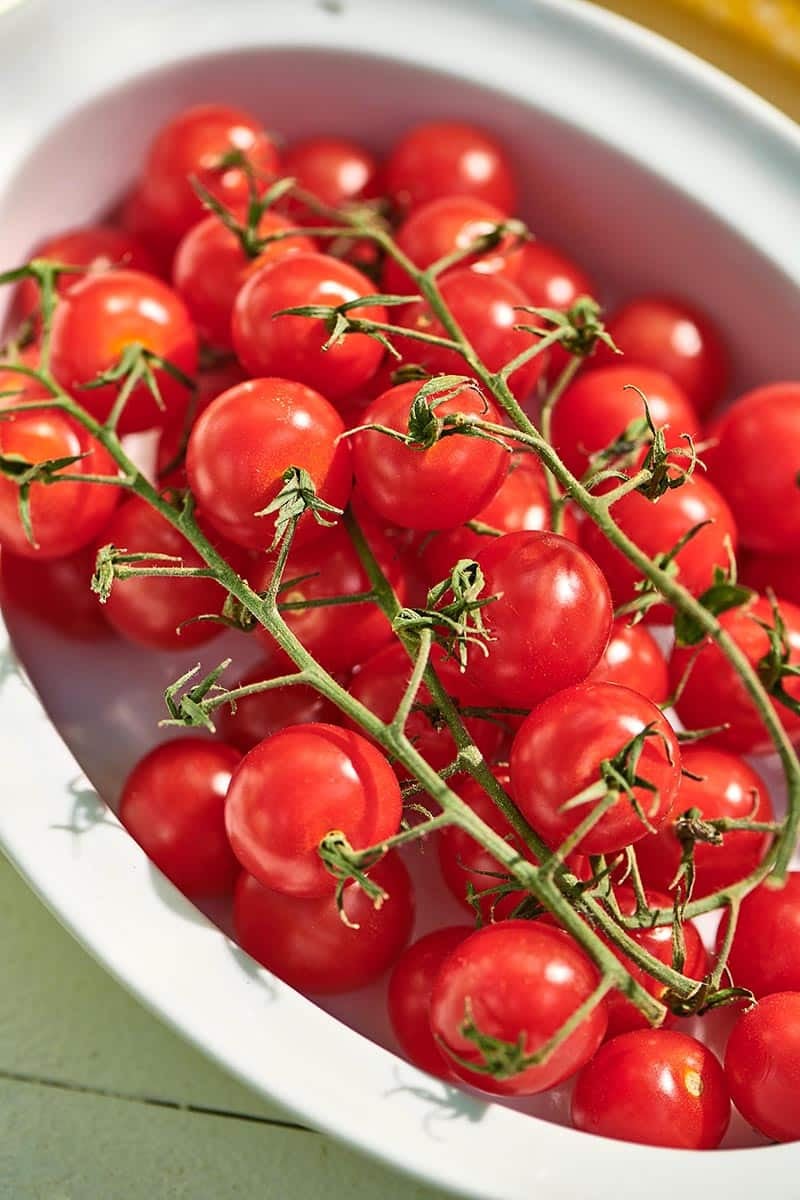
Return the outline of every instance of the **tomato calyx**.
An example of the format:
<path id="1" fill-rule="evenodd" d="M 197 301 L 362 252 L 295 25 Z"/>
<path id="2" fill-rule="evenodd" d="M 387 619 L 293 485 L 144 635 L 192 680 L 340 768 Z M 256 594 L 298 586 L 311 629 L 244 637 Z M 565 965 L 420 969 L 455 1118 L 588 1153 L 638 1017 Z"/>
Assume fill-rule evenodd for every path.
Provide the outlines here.
<path id="1" fill-rule="evenodd" d="M 462 671 L 466 669 L 470 646 L 479 647 L 482 653 L 489 654 L 486 643 L 493 638 L 484 623 L 482 610 L 495 600 L 498 596 L 484 596 L 485 577 L 478 563 L 472 560 L 462 559 L 457 562 L 449 577 L 433 586 L 427 594 L 425 608 L 401 608 L 392 622 L 395 631 L 404 635 L 418 635 L 425 630 L 429 630 L 450 655 L 457 658 Z"/>
<path id="2" fill-rule="evenodd" d="M 276 181 L 260 195 L 251 165 L 238 150 L 222 157 L 228 166 L 242 166 L 247 176 L 250 193 L 244 221 L 214 196 L 196 177 L 190 179 L 193 189 L 205 207 L 237 238 L 246 258 L 253 260 L 261 255 L 268 245 L 296 232 L 294 229 L 282 230 L 262 237 L 259 232 L 259 225 L 265 213 L 293 190 L 296 181 L 291 178 L 284 178 Z M 241 162 L 232 162 L 233 157 L 241 158 Z"/>
<path id="3" fill-rule="evenodd" d="M 547 339 L 548 345 L 557 344 L 576 358 L 583 359 L 591 356 L 599 341 L 615 354 L 622 354 L 600 318 L 602 308 L 592 297 L 581 296 L 565 311 L 545 307 L 519 306 L 518 310 L 541 318 L 548 324 L 544 327 L 522 324 L 515 327 L 523 332 L 528 332 Z"/>
<path id="4" fill-rule="evenodd" d="M 132 341 L 125 346 L 117 362 L 91 380 L 80 385 L 82 390 L 91 391 L 111 385 L 118 387 L 117 395 L 108 417 L 104 423 L 104 427 L 111 430 L 116 429 L 128 400 L 138 384 L 142 384 L 151 395 L 159 412 L 166 412 L 166 406 L 155 370 L 160 369 L 173 378 L 191 393 L 196 391 L 195 381 L 185 374 L 177 365 L 138 342 Z"/>
<path id="5" fill-rule="evenodd" d="M 349 884 L 355 883 L 371 901 L 378 910 L 388 898 L 388 893 L 366 874 L 368 870 L 379 862 L 389 848 L 389 843 L 363 851 L 355 851 L 345 834 L 338 829 L 327 833 L 318 846 L 318 853 L 327 870 L 332 874 L 336 881 L 335 899 L 341 920 L 350 927 L 356 929 L 360 927 L 350 921 L 344 907 L 344 891 Z"/>
<path id="6" fill-rule="evenodd" d="M 268 551 L 274 550 L 293 531 L 301 517 L 308 511 L 319 526 L 330 527 L 337 522 L 326 519 L 323 514 L 330 514 L 336 517 L 342 516 L 343 510 L 327 502 L 319 496 L 312 478 L 304 468 L 291 466 L 282 474 L 283 486 L 271 502 L 263 509 L 257 512 L 255 516 L 275 516 L 275 534 Z"/>
<path id="7" fill-rule="evenodd" d="M 375 306 L 388 307 L 404 306 L 415 301 L 419 297 L 376 293 L 355 297 L 336 306 L 320 305 L 309 305 L 293 306 L 276 310 L 272 315 L 273 319 L 284 317 L 298 317 L 322 321 L 329 335 L 320 349 L 326 351 L 341 343 L 348 334 L 359 334 L 367 336 L 378 342 L 392 357 L 400 362 L 401 356 L 387 336 L 385 330 L 394 328 L 372 320 L 351 316 L 352 311 Z"/>
<path id="8" fill-rule="evenodd" d="M 90 452 L 86 451 L 80 454 L 49 459 L 31 463 L 22 456 L 14 453 L 0 455 L 0 475 L 14 482 L 18 489 L 18 507 L 21 523 L 26 537 L 31 546 L 38 549 L 39 545 L 35 536 L 31 519 L 30 490 L 34 483 L 53 484 L 64 478 L 75 481 L 75 475 L 63 476 L 62 472 L 76 463 L 87 457 Z"/>
<path id="9" fill-rule="evenodd" d="M 786 678 L 796 678 L 800 676 L 800 664 L 790 663 L 791 652 L 786 625 L 774 593 L 768 592 L 773 620 L 771 624 L 754 616 L 753 619 L 765 633 L 768 639 L 769 647 L 767 652 L 757 664 L 757 671 L 767 691 L 780 703 L 796 714 L 800 716 L 800 701 L 788 693 L 783 682 Z"/>

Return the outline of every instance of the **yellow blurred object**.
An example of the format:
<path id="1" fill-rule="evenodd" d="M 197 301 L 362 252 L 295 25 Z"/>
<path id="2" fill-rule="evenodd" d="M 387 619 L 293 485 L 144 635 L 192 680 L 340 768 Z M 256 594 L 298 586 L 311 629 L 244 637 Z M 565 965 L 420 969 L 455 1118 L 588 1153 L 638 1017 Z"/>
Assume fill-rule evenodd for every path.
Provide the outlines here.
<path id="1" fill-rule="evenodd" d="M 593 0 L 599 5 L 647 27 L 698 55 L 742 82 L 800 121 L 800 0 Z"/>

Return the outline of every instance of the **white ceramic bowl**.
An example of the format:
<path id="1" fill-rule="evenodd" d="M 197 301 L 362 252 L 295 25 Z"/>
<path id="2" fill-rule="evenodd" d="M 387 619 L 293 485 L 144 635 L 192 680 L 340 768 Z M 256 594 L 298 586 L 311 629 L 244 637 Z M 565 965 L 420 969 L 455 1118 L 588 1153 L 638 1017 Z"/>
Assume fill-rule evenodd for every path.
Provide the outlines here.
<path id="1" fill-rule="evenodd" d="M 0 195 L 0 265 L 19 261 L 38 237 L 102 213 L 130 180 L 157 122 L 185 103 L 219 98 L 251 107 L 290 136 L 318 131 L 352 133 L 380 147 L 406 125 L 434 115 L 462 116 L 490 125 L 515 152 L 533 229 L 562 241 L 616 293 L 652 287 L 691 295 L 717 312 L 735 348 L 739 385 L 799 373 L 800 263 L 798 180 L 800 137 L 793 125 L 740 87 L 664 42 L 576 0 L 197 0 L 77 1 L 25 0 L 0 16 L 0 102 L 4 172 Z M 650 1200 L 797 1194 L 800 1146 L 692 1154 L 603 1141 L 469 1097 L 417 1072 L 261 971 L 154 871 L 116 821 L 97 806 L 75 760 L 15 662 L 2 629 L 0 746 L 5 778 L 0 843 L 63 923 L 131 991 L 216 1061 L 308 1122 L 426 1181 L 481 1200 L 625 1200 L 646 1192 Z M 127 653 L 113 650 L 100 660 L 21 623 L 14 630 L 20 655 L 66 740 L 95 784 L 112 796 L 121 773 L 153 736 L 157 690 L 180 660 L 158 659 L 131 683 Z"/>

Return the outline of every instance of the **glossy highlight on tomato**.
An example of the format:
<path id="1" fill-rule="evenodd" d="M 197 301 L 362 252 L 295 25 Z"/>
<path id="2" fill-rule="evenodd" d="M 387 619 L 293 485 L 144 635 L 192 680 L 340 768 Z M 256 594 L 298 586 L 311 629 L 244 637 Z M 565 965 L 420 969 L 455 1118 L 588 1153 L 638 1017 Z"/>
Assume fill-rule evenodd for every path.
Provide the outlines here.
<path id="1" fill-rule="evenodd" d="M 489 133 L 473 125 L 455 121 L 432 121 L 415 126 L 396 142 L 385 164 L 385 183 L 388 194 L 402 212 L 441 196 L 458 195 L 476 196 L 508 212 L 513 211 L 516 199 L 516 187 L 512 163 L 507 153 Z"/>

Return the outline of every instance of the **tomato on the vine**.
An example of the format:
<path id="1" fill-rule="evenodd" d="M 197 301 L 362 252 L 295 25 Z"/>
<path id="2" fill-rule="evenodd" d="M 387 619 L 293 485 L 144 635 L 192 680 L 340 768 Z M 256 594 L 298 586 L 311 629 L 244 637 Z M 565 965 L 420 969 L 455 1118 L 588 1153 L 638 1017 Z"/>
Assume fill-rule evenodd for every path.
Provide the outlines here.
<path id="1" fill-rule="evenodd" d="M 760 885 L 742 899 L 728 963 L 728 968 L 733 984 L 751 990 L 759 999 L 773 993 L 787 991 L 800 991 L 800 871 L 789 872 L 783 888 L 774 888 L 765 883 Z M 718 933 L 717 945 L 719 949 L 726 930 L 727 921 L 724 917 Z"/>
<path id="2" fill-rule="evenodd" d="M 785 991 L 764 997 L 758 1005 L 742 1015 L 730 1035 L 725 1054 L 725 1071 L 733 1102 L 750 1125 L 775 1142 L 800 1141 L 800 1105 L 797 1098 L 800 1093 L 800 991 Z"/>
<path id="3" fill-rule="evenodd" d="M 370 878 L 389 895 L 378 908 L 356 883 L 346 885 L 342 899 L 345 922 L 331 894 L 305 899 L 269 889 L 243 871 L 235 890 L 233 919 L 237 942 L 252 957 L 292 987 L 310 994 L 336 994 L 363 987 L 380 977 L 397 959 L 411 934 L 414 912 L 412 884 L 406 869 L 397 855 L 389 854 L 370 871 Z"/>
<path id="4" fill-rule="evenodd" d="M 722 1067 L 711 1051 L 693 1038 L 673 1030 L 640 1030 L 625 1033 L 607 1042 L 579 1075 L 572 1100 L 572 1121 L 578 1129 L 601 1136 L 649 1145 L 689 1149 L 713 1149 L 720 1144 L 730 1120 L 730 1100 Z"/>
<path id="5" fill-rule="evenodd" d="M 225 799 L 232 774 L 242 756 L 232 746 L 198 737 L 182 737 L 155 747 L 137 763 L 125 782 L 120 803 L 120 820 L 154 863 L 181 891 L 191 897 L 225 894 L 232 889 L 240 868 L 226 837 L 224 815 Z"/>
<path id="6" fill-rule="evenodd" d="M 215 528 L 236 544 L 253 549 L 267 549 L 275 535 L 275 514 L 263 513 L 284 486 L 284 474 L 291 466 L 306 470 L 321 500 L 343 510 L 351 490 L 350 447 L 339 439 L 345 428 L 338 414 L 323 396 L 300 383 L 278 378 L 251 379 L 218 396 L 198 419 L 190 434 L 186 458 L 187 479 L 201 511 Z M 321 528 L 307 511 L 296 524 L 295 543 L 313 537 Z"/>
<path id="7" fill-rule="evenodd" d="M 675 647 L 670 658 L 670 682 L 673 693 L 680 691 L 674 707 L 688 729 L 706 728 L 710 722 L 724 727 L 705 738 L 706 744 L 742 754 L 767 752 L 772 745 L 770 737 L 740 676 L 713 640 L 706 638 L 699 646 Z M 721 626 L 758 672 L 763 663 L 765 680 L 774 670 L 767 661 L 770 649 L 769 637 L 761 622 L 774 628 L 775 618 L 771 603 L 764 597 L 754 597 L 750 602 L 722 613 L 718 618 Z M 786 663 L 790 666 L 800 664 L 800 607 L 782 600 L 778 607 L 785 630 Z M 800 738 L 800 716 L 775 698 L 772 704 L 793 740 Z M 800 678 L 790 676 L 781 682 L 791 701 L 800 701 Z"/>
<path id="8" fill-rule="evenodd" d="M 332 331 L 325 322 L 312 316 L 278 315 L 284 309 L 305 306 L 336 307 L 374 294 L 374 284 L 354 267 L 329 255 L 301 251 L 266 264 L 249 277 L 237 295 L 233 308 L 232 331 L 233 346 L 244 368 L 254 375 L 276 375 L 296 380 L 318 390 L 333 400 L 338 400 L 367 382 L 379 370 L 385 347 L 365 333 L 349 333 L 324 350 Z M 388 317 L 382 305 L 369 304 L 348 309 L 348 317 L 383 323 Z"/>
<path id="9" fill-rule="evenodd" d="M 293 684 L 252 693 L 236 700 L 235 705 L 224 704 L 215 719 L 222 737 L 243 752 L 247 752 L 266 738 L 288 727 L 312 723 L 337 723 L 338 711 L 333 704 L 309 685 Z M 247 686 L 292 673 L 294 669 L 290 659 L 274 651 L 271 656 L 262 660 L 235 682 L 230 682 L 231 689 Z"/>
<path id="10" fill-rule="evenodd" d="M 430 1004 L 434 984 L 443 963 L 450 953 L 474 931 L 471 926 L 448 926 L 434 931 L 420 938 L 406 949 L 395 964 L 389 982 L 387 1001 L 390 1021 L 396 1038 L 403 1052 L 414 1065 L 432 1074 L 448 1080 L 453 1078 L 445 1055 L 435 1041 L 430 1025 Z"/>
<path id="11" fill-rule="evenodd" d="M 515 210 L 516 186 L 511 158 L 500 144 L 487 132 L 473 125 L 451 121 L 432 121 L 413 127 L 396 142 L 385 164 L 385 180 L 387 193 L 402 212 L 439 197 L 458 194 L 478 197 L 507 212 Z"/>
<path id="12" fill-rule="evenodd" d="M 488 654 L 472 653 L 469 667 L 476 682 L 501 704 L 525 708 L 585 678 L 595 666 L 606 648 L 613 620 L 608 587 L 593 560 L 574 543 L 559 535 L 536 531 L 523 531 L 494 538 L 476 559 L 485 577 L 483 596 L 495 598 L 481 611 L 489 637 Z"/>
<path id="13" fill-rule="evenodd" d="M 243 867 L 266 887 L 297 897 L 313 897 L 333 894 L 336 882 L 318 855 L 319 842 L 331 831 L 341 831 L 355 850 L 380 842 L 398 832 L 403 806 L 397 779 L 385 757 L 363 736 L 337 726 L 314 723 L 286 728 L 253 747 L 237 768 L 229 791 L 226 809 L 226 825 L 233 850 Z"/>
<path id="14" fill-rule="evenodd" d="M 133 270 L 118 270 L 90 276 L 73 285 L 57 305 L 52 326 L 52 372 L 58 382 L 75 396 L 98 421 L 107 420 L 125 380 L 87 388 L 102 374 L 117 366 L 126 350 L 137 347 L 161 358 L 191 380 L 197 369 L 197 334 L 181 298 L 156 277 Z M 192 391 L 181 378 L 176 378 L 169 370 L 154 363 L 150 365 L 161 401 L 156 398 L 143 381 L 135 384 L 117 425 L 120 433 L 137 432 L 180 420 L 189 405 Z"/>
<path id="15" fill-rule="evenodd" d="M 598 292 L 592 281 L 579 265 L 553 246 L 536 239 L 525 244 L 523 248 L 516 281 L 526 294 L 531 306 L 566 311 L 581 297 L 592 297 Z"/>
<path id="16" fill-rule="evenodd" d="M 703 822 L 723 818 L 770 822 L 774 816 L 769 792 L 761 777 L 742 759 L 706 744 L 684 746 L 682 750 L 683 775 L 671 820 L 657 835 L 648 836 L 636 845 L 637 857 L 642 877 L 647 885 L 663 890 L 669 887 L 680 867 L 682 847 L 677 835 L 674 821 L 688 810 L 697 809 Z M 693 896 L 699 898 L 722 889 L 742 879 L 757 867 L 769 844 L 769 833 L 733 830 L 723 833 L 721 845 L 699 840 L 695 844 L 693 857 L 695 872 Z"/>
<path id="17" fill-rule="evenodd" d="M 656 640 L 643 624 L 631 624 L 623 618 L 614 622 L 607 647 L 596 666 L 587 677 L 587 682 L 617 684 L 640 693 L 660 706 L 669 696 L 669 682 L 667 662 Z"/>
<path id="18" fill-rule="evenodd" d="M 602 793 L 572 807 L 564 807 L 594 784 L 601 793 L 603 779 L 611 804 L 574 848 L 590 855 L 616 852 L 663 825 L 669 817 L 680 784 L 681 754 L 675 734 L 660 710 L 645 697 L 615 684 L 591 683 L 570 687 L 554 694 L 535 707 L 516 734 L 511 753 L 511 777 L 515 802 L 533 827 L 555 850 L 604 800 Z M 641 734 L 641 753 L 632 760 L 625 751 Z M 627 781 L 630 793 L 616 781 L 625 776 L 631 760 L 635 762 L 634 776 Z M 615 771 L 607 771 L 603 764 L 613 764 Z"/>
<path id="19" fill-rule="evenodd" d="M 451 1072 L 475 1087 L 499 1095 L 526 1095 L 540 1092 L 558 1084 L 584 1065 L 596 1052 L 606 1031 L 606 1005 L 602 999 L 542 1063 L 514 1070 L 514 1059 L 537 1052 L 593 993 L 598 983 L 597 970 L 581 948 L 562 931 L 536 922 L 511 920 L 490 925 L 472 934 L 447 956 L 434 984 L 430 1010 L 432 1030 L 448 1057 Z M 488 1074 L 486 1057 L 478 1044 L 483 1036 L 507 1044 L 511 1062 L 508 1072 Z"/>
<path id="20" fill-rule="evenodd" d="M 440 437 L 432 446 L 407 445 L 377 430 L 363 429 L 352 438 L 354 472 L 359 491 L 374 511 L 394 524 L 411 529 L 428 530 L 451 528 L 471 518 L 493 498 L 507 473 L 510 455 L 503 445 L 458 432 Z M 363 425 L 379 425 L 404 434 L 409 431 L 409 419 L 419 382 L 401 384 L 380 395 L 363 414 Z M 497 422 L 500 418 L 496 408 L 470 387 L 437 403 L 436 395 L 429 397 L 433 415 L 439 420 L 456 413 Z"/>
<path id="21" fill-rule="evenodd" d="M 378 184 L 379 165 L 373 155 L 363 146 L 351 140 L 337 137 L 311 137 L 289 145 L 283 157 L 283 170 L 286 176 L 294 178 L 301 189 L 311 194 L 323 204 L 331 208 L 339 209 L 374 195 Z M 290 194 L 283 202 L 283 207 L 293 221 L 308 225 L 326 224 L 325 220 L 304 204 L 301 198 Z"/>
<path id="22" fill-rule="evenodd" d="M 212 215 L 192 226 L 178 245 L 173 262 L 172 276 L 175 289 L 183 299 L 202 337 L 216 347 L 227 349 L 232 346 L 231 321 L 235 300 L 244 283 L 262 267 L 292 254 L 314 252 L 316 243 L 301 234 L 285 237 L 267 244 L 255 258 L 248 258 L 237 235 L 226 227 L 217 217 Z M 257 232 L 260 239 L 292 229 L 290 222 L 268 209 L 258 223 Z"/>
<path id="23" fill-rule="evenodd" d="M 274 143 L 256 117 L 245 111 L 229 106 L 208 104 L 195 106 L 182 111 L 161 127 L 150 145 L 140 185 L 152 222 L 176 241 L 193 225 L 204 217 L 207 211 L 193 186 L 195 180 L 219 202 L 238 213 L 243 212 L 250 193 L 247 172 L 241 162 L 233 161 L 240 156 L 249 166 L 262 189 L 279 170 L 279 157 Z"/>

